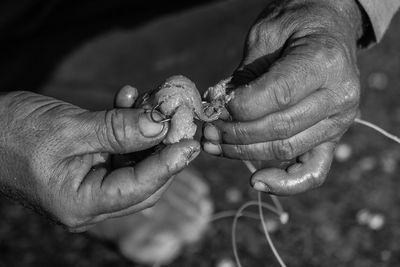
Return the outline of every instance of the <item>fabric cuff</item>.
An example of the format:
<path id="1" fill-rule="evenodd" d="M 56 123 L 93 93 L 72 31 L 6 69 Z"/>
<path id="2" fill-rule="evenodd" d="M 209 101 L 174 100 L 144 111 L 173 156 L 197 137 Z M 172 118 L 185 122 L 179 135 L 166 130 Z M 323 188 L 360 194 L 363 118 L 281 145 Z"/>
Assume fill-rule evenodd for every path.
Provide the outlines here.
<path id="1" fill-rule="evenodd" d="M 363 10 L 367 16 L 367 17 L 363 23 L 364 24 L 365 36 L 363 36 L 360 45 L 365 47 L 373 44 L 380 41 L 388 28 L 393 17 L 399 8 L 400 6 L 400 0 L 358 0 L 359 3 L 364 10 Z M 371 29 L 374 33 L 370 34 Z"/>

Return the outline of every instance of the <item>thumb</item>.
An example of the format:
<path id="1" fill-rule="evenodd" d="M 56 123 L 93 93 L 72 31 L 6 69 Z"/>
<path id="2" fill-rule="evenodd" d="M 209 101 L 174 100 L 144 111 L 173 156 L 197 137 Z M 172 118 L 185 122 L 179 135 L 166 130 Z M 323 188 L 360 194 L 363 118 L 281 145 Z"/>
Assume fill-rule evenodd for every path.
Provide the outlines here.
<path id="1" fill-rule="evenodd" d="M 85 147 L 85 153 L 89 151 L 94 152 L 105 152 L 117 154 L 129 153 L 143 150 L 155 146 L 163 140 L 168 130 L 168 123 L 157 123 L 152 121 L 150 114 L 141 109 L 114 109 L 110 110 L 97 112 L 88 112 L 80 116 L 83 143 L 89 145 L 89 148 Z M 153 116 L 163 118 L 160 114 L 154 112 Z"/>
<path id="2" fill-rule="evenodd" d="M 238 67 L 233 73 L 231 82 L 235 87 L 247 84 L 254 80 L 266 72 L 281 54 L 286 38 L 286 34 L 280 31 L 278 31 L 271 25 L 269 25 L 261 20 L 253 26 L 248 33 L 242 59 Z"/>
<path id="3" fill-rule="evenodd" d="M 233 72 L 231 83 L 236 87 L 245 85 L 256 79 L 262 75 L 267 72 L 277 59 L 280 53 L 280 49 L 274 51 L 270 51 L 270 48 L 250 47 L 245 49 L 244 56 L 237 69 Z"/>
<path id="4" fill-rule="evenodd" d="M 89 200 L 87 209 L 96 214 L 111 214 L 106 217 L 113 217 L 112 213 L 126 213 L 125 209 L 137 209 L 136 205 L 148 199 L 167 183 L 172 177 L 184 168 L 200 154 L 200 146 L 198 142 L 194 140 L 184 140 L 168 146 L 133 166 L 121 168 L 108 172 L 102 167 L 94 169 L 88 173 L 79 188 L 79 193 L 83 199 Z M 151 205 L 159 198 L 154 198 L 147 203 L 141 203 L 145 205 Z"/>

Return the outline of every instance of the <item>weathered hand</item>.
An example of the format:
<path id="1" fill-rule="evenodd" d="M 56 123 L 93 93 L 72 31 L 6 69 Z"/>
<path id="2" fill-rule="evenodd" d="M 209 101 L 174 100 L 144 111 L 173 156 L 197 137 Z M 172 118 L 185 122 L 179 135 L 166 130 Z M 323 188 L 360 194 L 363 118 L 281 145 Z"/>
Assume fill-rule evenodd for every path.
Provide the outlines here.
<path id="1" fill-rule="evenodd" d="M 234 121 L 218 121 L 205 127 L 204 136 L 207 141 L 203 145 L 206 152 L 234 159 L 257 160 L 289 160 L 297 157 L 297 163 L 286 170 L 272 168 L 261 169 L 252 176 L 252 183 L 256 189 L 282 195 L 299 193 L 322 184 L 330 168 L 335 144 L 352 123 L 357 114 L 360 90 L 356 59 L 357 41 L 361 34 L 361 13 L 355 0 L 342 0 L 338 1 L 318 0 L 301 1 L 297 0 L 282 1 L 278 0 L 271 3 L 262 14 L 249 33 L 243 61 L 233 76 L 232 84 L 239 85 L 229 106 Z"/>
<path id="2" fill-rule="evenodd" d="M 73 231 L 82 231 L 87 229 L 90 225 L 105 219 L 136 212 L 152 206 L 159 198 L 174 174 L 181 170 L 198 155 L 200 149 L 197 141 L 186 141 L 171 145 L 131 166 L 115 169 L 111 167 L 108 159 L 111 154 L 130 153 L 149 148 L 161 142 L 168 130 L 168 125 L 154 124 L 142 109 L 115 109 L 97 112 L 91 112 L 61 101 L 28 92 L 15 92 L 0 97 L 0 188 L 2 193 L 27 205 L 63 224 Z M 135 100 L 137 93 L 124 98 L 127 102 Z M 117 101 L 127 89 L 123 89 L 119 94 Z"/>

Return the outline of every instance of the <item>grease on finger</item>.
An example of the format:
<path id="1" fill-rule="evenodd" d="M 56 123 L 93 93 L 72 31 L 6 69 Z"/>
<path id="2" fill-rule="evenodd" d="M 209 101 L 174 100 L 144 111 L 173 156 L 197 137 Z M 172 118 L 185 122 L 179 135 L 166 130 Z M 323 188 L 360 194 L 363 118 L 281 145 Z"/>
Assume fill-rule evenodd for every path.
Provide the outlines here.
<path id="1" fill-rule="evenodd" d="M 301 193 L 319 186 L 325 181 L 333 159 L 333 154 L 335 146 L 335 142 L 328 142 L 320 145 L 308 152 L 303 156 L 298 158 L 300 162 L 293 165 L 285 170 L 275 168 L 269 169 L 263 169 L 258 171 L 252 175 L 251 182 L 255 189 L 277 195 L 292 195 Z"/>

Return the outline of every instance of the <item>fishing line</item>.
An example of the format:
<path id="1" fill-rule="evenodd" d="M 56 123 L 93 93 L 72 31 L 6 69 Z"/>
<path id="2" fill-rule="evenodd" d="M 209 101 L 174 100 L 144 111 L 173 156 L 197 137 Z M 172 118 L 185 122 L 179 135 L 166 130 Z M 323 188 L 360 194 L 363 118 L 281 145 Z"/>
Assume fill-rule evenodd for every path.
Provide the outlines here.
<path id="1" fill-rule="evenodd" d="M 356 123 L 363 125 L 372 129 L 378 132 L 389 139 L 390 139 L 400 144 L 400 138 L 390 133 L 378 126 L 370 122 L 357 118 L 355 120 Z"/>
<path id="2" fill-rule="evenodd" d="M 263 206 L 266 204 L 262 202 L 261 197 L 261 192 L 258 192 L 258 200 L 255 204 L 251 202 L 246 203 L 239 209 L 237 214 L 234 219 L 232 227 L 232 246 L 235 259 L 236 263 L 237 263 L 238 267 L 242 267 L 240 260 L 238 256 L 236 241 L 236 228 L 237 222 L 240 216 L 239 216 L 247 207 L 257 205 L 259 212 L 259 219 L 260 219 L 264 234 L 268 244 L 274 255 L 281 267 L 286 267 L 286 265 L 279 254 L 269 234 L 268 228 L 265 221 L 263 211 Z M 276 196 L 270 195 L 271 198 L 278 212 L 277 214 L 281 222 L 282 223 L 286 223 L 288 218 L 287 214 L 284 210 L 279 200 Z M 243 161 L 243 162 L 251 173 L 258 171 L 253 164 L 249 161 Z M 281 219 L 284 217 L 286 220 Z"/>
<path id="3" fill-rule="evenodd" d="M 279 263 L 281 267 L 286 267 L 286 265 L 280 256 L 270 236 L 264 217 L 263 211 L 263 207 L 267 206 L 269 210 L 273 211 L 280 217 L 281 223 L 286 223 L 288 218 L 288 213 L 285 212 L 278 198 L 274 195 L 270 195 L 271 198 L 275 206 L 275 209 L 271 209 L 271 206 L 267 204 L 262 202 L 261 197 L 261 192 L 258 192 L 258 200 L 257 204 L 259 212 L 259 216 L 265 237 L 275 257 Z M 240 216 L 243 215 L 243 211 L 248 207 L 256 205 L 253 200 L 242 205 L 236 213 L 233 221 L 232 228 L 232 246 L 235 259 L 238 267 L 242 267 L 238 254 L 236 240 L 236 232 L 237 222 Z M 400 144 L 400 138 L 392 134 L 378 126 L 370 122 L 357 118 L 356 117 L 355 123 L 361 124 L 374 130 L 391 140 L 399 144 Z M 243 162 L 249 170 L 252 173 L 256 172 L 256 168 L 251 162 L 247 161 L 243 161 Z"/>

